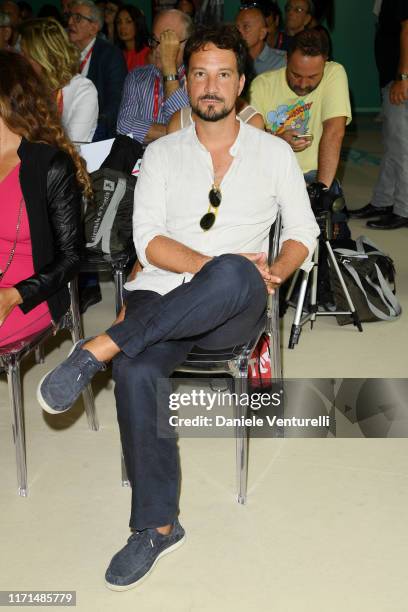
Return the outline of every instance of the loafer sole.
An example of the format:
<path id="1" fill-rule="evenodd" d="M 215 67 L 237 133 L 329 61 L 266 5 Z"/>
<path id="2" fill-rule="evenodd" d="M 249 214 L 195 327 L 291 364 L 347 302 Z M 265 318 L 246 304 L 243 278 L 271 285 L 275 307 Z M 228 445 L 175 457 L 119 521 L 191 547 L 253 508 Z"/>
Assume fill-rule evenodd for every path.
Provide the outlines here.
<path id="1" fill-rule="evenodd" d="M 124 591 L 129 590 L 137 586 L 143 582 L 150 574 L 153 570 L 157 563 L 161 558 L 169 553 L 174 551 L 183 545 L 186 539 L 185 533 L 184 536 L 174 544 L 170 546 L 161 552 L 156 558 L 150 569 L 143 576 L 139 578 L 135 581 L 126 585 L 117 585 L 110 583 L 105 579 L 105 586 L 109 589 L 115 591 Z"/>
<path id="2" fill-rule="evenodd" d="M 71 406 L 60 410 L 56 410 L 49 405 L 44 398 L 41 392 L 41 386 L 45 379 L 51 372 L 47 372 L 41 379 L 38 385 L 37 390 L 37 400 L 42 408 L 44 410 L 50 414 L 61 414 L 68 410 Z M 77 346 L 82 340 L 78 340 L 73 346 L 68 355 L 68 358 L 72 354 Z"/>

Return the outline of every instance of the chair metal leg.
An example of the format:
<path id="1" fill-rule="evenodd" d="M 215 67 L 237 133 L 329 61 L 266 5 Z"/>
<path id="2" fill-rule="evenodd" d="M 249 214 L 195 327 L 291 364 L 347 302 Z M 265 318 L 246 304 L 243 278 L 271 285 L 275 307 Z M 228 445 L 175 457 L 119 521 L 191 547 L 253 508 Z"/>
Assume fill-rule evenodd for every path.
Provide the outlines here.
<path id="1" fill-rule="evenodd" d="M 72 323 L 71 334 L 74 343 L 75 343 L 84 338 L 84 334 L 80 312 L 79 307 L 79 303 L 78 282 L 76 277 L 70 283 L 71 308 L 70 306 Z"/>
<path id="2" fill-rule="evenodd" d="M 266 332 L 269 336 L 269 350 L 270 354 L 272 378 L 277 381 L 282 378 L 281 348 L 280 343 L 280 330 L 279 307 L 279 289 L 276 289 L 274 296 L 268 295 L 268 316 Z"/>
<path id="3" fill-rule="evenodd" d="M 114 268 L 113 272 L 115 288 L 115 299 L 116 315 L 118 315 L 121 310 L 123 306 L 123 293 L 124 277 L 124 273 L 123 268 Z"/>
<path id="4" fill-rule="evenodd" d="M 247 496 L 248 457 L 248 442 L 247 427 L 242 425 L 237 425 L 235 429 L 236 437 L 236 468 L 237 490 L 237 502 L 245 505 Z M 234 375 L 234 390 L 238 398 L 247 393 L 247 366 L 245 372 L 239 371 Z M 247 406 L 238 402 L 235 406 L 235 418 L 241 419 L 246 418 L 247 412 Z"/>
<path id="5" fill-rule="evenodd" d="M 95 406 L 94 397 L 91 385 L 89 384 L 82 393 L 82 396 L 86 413 L 88 424 L 90 429 L 94 431 L 99 431 L 99 424 L 98 419 L 96 413 Z"/>
<path id="6" fill-rule="evenodd" d="M 44 348 L 43 344 L 41 344 L 37 346 L 35 350 L 35 361 L 37 364 L 44 363 L 45 360 L 44 355 Z"/>
<path id="7" fill-rule="evenodd" d="M 79 309 L 79 298 L 77 277 L 70 282 L 70 287 L 71 305 L 70 309 L 71 315 L 71 332 L 72 340 L 74 344 L 84 337 L 82 322 Z M 91 385 L 88 385 L 83 391 L 82 396 L 87 417 L 89 428 L 95 431 L 99 431 L 99 423 L 96 413 L 93 393 Z"/>
<path id="8" fill-rule="evenodd" d="M 17 474 L 18 488 L 18 494 L 23 497 L 26 497 L 28 493 L 27 480 L 26 448 L 25 437 L 24 415 L 21 394 L 21 384 L 20 363 L 14 360 L 8 364 L 7 370 L 8 386 L 11 406 L 13 414 L 13 435 L 16 453 Z"/>
<path id="9" fill-rule="evenodd" d="M 123 452 L 121 452 L 121 470 L 122 486 L 125 487 L 130 487 L 130 482 L 128 478 L 126 467 L 124 459 Z"/>

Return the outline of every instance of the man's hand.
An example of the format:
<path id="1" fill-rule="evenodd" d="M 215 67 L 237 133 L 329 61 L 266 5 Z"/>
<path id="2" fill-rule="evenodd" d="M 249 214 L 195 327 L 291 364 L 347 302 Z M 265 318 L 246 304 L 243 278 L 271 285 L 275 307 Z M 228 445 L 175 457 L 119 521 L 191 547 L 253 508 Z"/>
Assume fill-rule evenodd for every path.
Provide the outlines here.
<path id="1" fill-rule="evenodd" d="M 160 55 L 162 67 L 162 71 L 164 76 L 177 73 L 177 58 L 180 48 L 180 42 L 176 33 L 172 30 L 166 30 L 160 34 Z"/>
<path id="2" fill-rule="evenodd" d="M 128 276 L 127 281 L 132 281 L 136 279 L 137 274 L 143 270 L 143 268 L 139 261 L 137 260 L 134 265 L 129 275 Z"/>
<path id="3" fill-rule="evenodd" d="M 17 289 L 12 287 L 8 288 L 0 289 L 0 326 L 4 323 L 9 314 L 11 313 L 15 306 L 22 303 L 22 299 L 20 294 Z"/>
<path id="4" fill-rule="evenodd" d="M 122 307 L 121 311 L 120 311 L 112 325 L 115 325 L 121 322 L 125 319 L 126 308 L 126 304 L 125 303 Z"/>
<path id="5" fill-rule="evenodd" d="M 400 81 L 394 81 L 390 89 L 389 96 L 391 104 L 395 105 L 399 105 L 404 103 L 408 98 L 408 80 L 402 80 Z"/>
<path id="6" fill-rule="evenodd" d="M 271 273 L 270 269 L 267 262 L 267 257 L 266 253 L 241 253 L 240 255 L 244 256 L 256 266 L 261 275 L 265 282 L 267 288 L 268 294 L 274 294 L 276 288 L 279 287 L 282 281 L 281 278 Z"/>
<path id="7" fill-rule="evenodd" d="M 311 146 L 312 140 L 308 138 L 294 138 L 300 135 L 295 129 L 289 128 L 283 132 L 276 135 L 286 141 L 290 145 L 292 149 L 295 153 L 300 152 Z"/>

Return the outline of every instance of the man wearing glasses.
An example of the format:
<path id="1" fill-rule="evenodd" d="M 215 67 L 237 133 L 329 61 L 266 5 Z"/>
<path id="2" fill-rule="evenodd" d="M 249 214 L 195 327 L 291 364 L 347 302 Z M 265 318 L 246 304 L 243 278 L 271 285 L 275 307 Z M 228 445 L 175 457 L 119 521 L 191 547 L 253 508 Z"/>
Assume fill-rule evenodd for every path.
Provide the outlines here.
<path id="1" fill-rule="evenodd" d="M 93 140 L 101 140 L 116 136 L 116 124 L 123 86 L 127 71 L 124 59 L 120 50 L 97 36 L 103 25 L 102 15 L 98 7 L 90 0 L 75 0 L 69 6 L 69 11 L 64 15 L 67 22 L 67 29 L 70 40 L 81 51 L 80 62 L 80 71 L 82 75 L 90 79 L 94 84 L 98 93 L 99 114 L 97 128 Z"/>
<path id="2" fill-rule="evenodd" d="M 127 590 L 137 585 L 153 568 L 159 558 L 180 546 L 184 539 L 184 530 L 177 519 L 180 478 L 176 438 L 157 436 L 157 417 L 169 418 L 168 396 L 157 399 L 157 380 L 167 379 L 195 345 L 205 349 L 220 349 L 248 342 L 264 328 L 267 296 L 313 252 L 319 230 L 310 206 L 302 174 L 292 151 L 286 143 L 246 124 L 236 118 L 236 101 L 244 85 L 247 48 L 235 27 L 223 25 L 216 28 L 200 28 L 188 41 L 185 52 L 189 100 L 195 115 L 195 124 L 156 141 L 147 147 L 135 193 L 134 240 L 143 271 L 126 285 L 126 317 L 106 333 L 78 344 L 69 358 L 45 377 L 39 387 L 38 398 L 43 408 L 52 413 L 63 412 L 69 408 L 84 385 L 115 356 L 113 367 L 119 424 L 127 472 L 132 485 L 132 504 L 130 526 L 134 531 L 125 547 L 113 557 L 105 576 L 107 587 L 113 590 Z M 276 261 L 269 268 L 266 255 L 269 231 L 279 209 L 282 215 L 282 246 Z"/>
<path id="3" fill-rule="evenodd" d="M 192 33 L 193 24 L 191 19 L 186 13 L 173 9 L 163 11 L 156 16 L 153 25 L 153 32 L 149 42 L 151 49 L 151 65 L 145 66 L 133 71 L 127 76 L 118 118 L 118 132 L 122 134 L 132 134 L 133 138 L 143 144 L 147 144 L 165 135 L 167 125 L 172 115 L 178 110 L 189 105 L 188 98 L 185 88 L 185 70 L 183 64 L 183 54 L 186 41 Z"/>

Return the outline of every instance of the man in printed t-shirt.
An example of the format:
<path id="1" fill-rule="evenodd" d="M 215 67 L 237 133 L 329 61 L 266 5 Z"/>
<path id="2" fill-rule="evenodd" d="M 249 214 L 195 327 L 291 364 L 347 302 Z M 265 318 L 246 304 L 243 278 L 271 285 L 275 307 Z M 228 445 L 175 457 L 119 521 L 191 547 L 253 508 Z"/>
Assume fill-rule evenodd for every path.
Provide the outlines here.
<path id="1" fill-rule="evenodd" d="M 327 36 L 323 33 L 314 29 L 302 31 L 294 37 L 292 46 L 288 53 L 288 63 L 286 68 L 271 72 L 267 72 L 255 78 L 251 86 L 250 102 L 264 117 L 266 127 L 272 134 L 286 140 L 296 154 L 307 183 L 317 182 L 321 189 L 326 189 L 331 186 L 336 175 L 346 125 L 351 122 L 351 111 L 347 76 L 343 67 L 339 63 L 327 61 L 329 46 Z"/>

